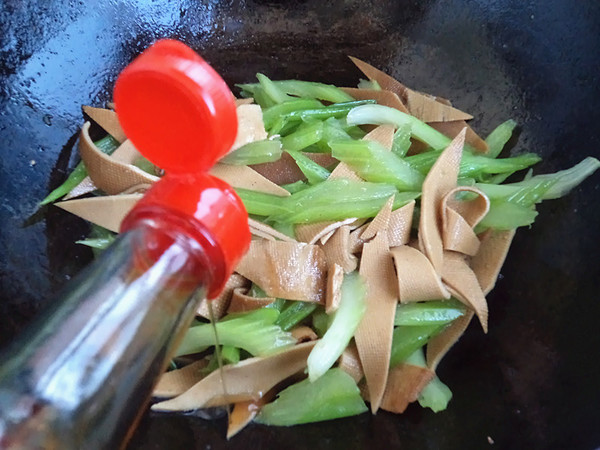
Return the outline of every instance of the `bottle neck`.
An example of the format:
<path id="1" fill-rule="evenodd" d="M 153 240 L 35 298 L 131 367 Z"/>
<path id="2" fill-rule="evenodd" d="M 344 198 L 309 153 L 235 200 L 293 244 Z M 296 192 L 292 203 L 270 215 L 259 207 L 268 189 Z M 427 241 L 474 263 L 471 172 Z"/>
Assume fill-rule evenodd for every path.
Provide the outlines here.
<path id="1" fill-rule="evenodd" d="M 175 228 L 163 228 L 155 222 L 140 219 L 128 232 L 122 233 L 113 245 L 72 283 L 56 310 L 32 327 L 29 334 L 21 337 L 14 347 L 20 350 L 0 368 L 0 449 L 24 448 L 115 448 L 130 432 L 148 401 L 153 388 L 194 317 L 198 302 L 205 296 L 213 275 L 207 256 L 197 242 Z"/>

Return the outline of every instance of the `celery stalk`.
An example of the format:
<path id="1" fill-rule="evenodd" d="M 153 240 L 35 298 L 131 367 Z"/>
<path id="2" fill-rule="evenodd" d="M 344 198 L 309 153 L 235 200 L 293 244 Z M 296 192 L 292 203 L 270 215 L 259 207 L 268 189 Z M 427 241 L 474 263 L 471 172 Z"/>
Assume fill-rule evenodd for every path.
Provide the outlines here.
<path id="1" fill-rule="evenodd" d="M 293 194 L 300 191 L 305 189 L 310 186 L 306 183 L 306 182 L 302 180 L 295 181 L 297 182 L 286 184 L 280 186 L 285 189 L 292 194 Z"/>
<path id="2" fill-rule="evenodd" d="M 465 311 L 465 307 L 458 301 L 451 299 L 452 300 L 429 301 L 425 302 L 401 304 L 397 306 L 394 322 L 395 325 L 411 326 L 432 325 L 444 325 L 464 315 Z"/>
<path id="3" fill-rule="evenodd" d="M 276 139 L 267 139 L 248 143 L 225 155 L 220 161 L 221 163 L 233 165 L 250 165 L 276 161 L 280 159 L 282 154 L 282 146 L 280 141 Z"/>
<path id="4" fill-rule="evenodd" d="M 510 139 L 517 124 L 514 120 L 510 119 L 500 125 L 489 134 L 485 141 L 488 146 L 488 151 L 486 155 L 493 158 L 497 157 L 501 152 L 506 144 Z"/>
<path id="5" fill-rule="evenodd" d="M 522 206 L 518 204 L 504 201 L 491 201 L 489 211 L 477 227 L 476 231 L 491 228 L 499 230 L 509 230 L 524 226 L 532 225 L 538 213 L 531 207 Z"/>
<path id="6" fill-rule="evenodd" d="M 316 122 L 304 124 L 291 134 L 281 138 L 281 142 L 285 150 L 299 151 L 320 141 L 322 137 L 323 127 L 323 123 L 320 121 L 314 121 Z"/>
<path id="7" fill-rule="evenodd" d="M 228 364 L 237 364 L 240 360 L 240 349 L 236 347 L 230 346 L 223 346 L 221 349 L 221 356 L 223 360 Z"/>
<path id="8" fill-rule="evenodd" d="M 317 380 L 312 383 L 307 379 L 291 386 L 280 392 L 277 399 L 273 402 L 264 406 L 255 420 L 259 423 L 270 425 L 285 426 L 322 421 L 357 415 L 367 411 L 367 407 L 361 397 L 360 392 L 352 377 L 339 368 L 330 370 Z"/>
<path id="9" fill-rule="evenodd" d="M 285 94 L 275 83 L 262 73 L 257 73 L 256 76 L 259 81 L 259 83 L 267 96 L 275 103 L 278 104 L 291 100 L 292 98 Z"/>
<path id="10" fill-rule="evenodd" d="M 413 137 L 437 150 L 441 150 L 448 146 L 451 140 L 444 135 L 423 122 L 412 116 L 392 108 L 380 105 L 365 105 L 352 109 L 347 116 L 347 122 L 351 125 L 364 125 L 371 124 L 376 125 L 391 124 L 398 128 L 402 126 L 407 125 L 411 127 L 411 132 Z"/>
<path id="11" fill-rule="evenodd" d="M 301 153 L 296 151 L 287 150 L 288 154 L 296 161 L 296 163 L 302 172 L 307 178 L 308 183 L 312 185 L 319 183 L 326 180 L 329 177 L 330 173 L 329 171 Z"/>
<path id="12" fill-rule="evenodd" d="M 270 130 L 277 121 L 293 112 L 304 110 L 312 110 L 325 107 L 318 100 L 308 99 L 298 99 L 275 105 L 263 110 L 263 121 L 267 130 Z"/>
<path id="13" fill-rule="evenodd" d="M 390 361 L 390 368 L 404 361 L 417 350 L 425 345 L 429 339 L 437 334 L 445 328 L 445 325 L 423 325 L 421 326 L 399 326 L 394 329 L 392 343 L 392 347 Z"/>
<path id="14" fill-rule="evenodd" d="M 246 313 L 228 315 L 215 324 L 217 334 L 221 345 L 237 347 L 246 350 L 251 354 L 261 356 L 273 353 L 295 343 L 294 338 L 275 324 L 280 315 L 278 310 L 271 308 L 262 308 L 257 310 Z M 176 352 L 175 356 L 179 356 L 198 352 L 208 346 L 215 345 L 215 334 L 212 324 L 202 324 L 189 328 L 182 342 Z"/>
<path id="15" fill-rule="evenodd" d="M 346 163 L 367 181 L 388 183 L 393 185 L 400 191 L 419 191 L 425 177 L 408 163 L 383 147 L 378 142 L 362 140 L 360 141 L 342 141 L 329 143 L 332 149 L 332 156 Z"/>
<path id="16" fill-rule="evenodd" d="M 338 309 L 334 314 L 331 324 L 321 339 L 312 350 L 307 360 L 309 380 L 313 382 L 326 373 L 333 365 L 348 345 L 366 310 L 366 288 L 363 281 L 357 273 L 352 273 L 344 277 L 341 290 L 341 301 Z"/>
<path id="17" fill-rule="evenodd" d="M 82 181 L 87 175 L 87 170 L 83 162 L 79 162 L 64 182 L 48 194 L 39 204 L 41 206 L 51 203 L 66 195 Z M 109 134 L 94 143 L 100 150 L 109 155 L 121 144 Z"/>
<path id="18" fill-rule="evenodd" d="M 438 412 L 446 409 L 448 404 L 452 397 L 452 391 L 439 379 L 437 375 L 434 375 L 434 377 L 424 388 L 419 395 L 418 400 L 419 404 L 424 408 L 428 407 L 437 413 Z M 406 363 L 421 367 L 427 367 L 424 355 L 422 348 L 420 348 L 406 359 Z"/>
<path id="19" fill-rule="evenodd" d="M 336 86 L 322 83 L 294 80 L 279 80 L 272 82 L 276 87 L 287 94 L 303 98 L 313 98 L 334 103 L 351 101 L 355 100 Z M 245 91 L 252 93 L 259 84 L 242 84 L 236 85 Z"/>
<path id="20" fill-rule="evenodd" d="M 241 188 L 236 188 L 235 190 L 243 202 L 246 209 L 249 214 L 255 214 L 261 216 L 266 216 L 280 214 L 290 214 L 291 212 L 285 208 L 285 201 L 288 198 Z"/>
<path id="21" fill-rule="evenodd" d="M 394 134 L 392 148 L 392 152 L 397 156 L 401 158 L 405 157 L 412 143 L 410 139 L 411 134 L 410 131 L 411 130 L 410 125 L 407 124 L 400 127 L 396 130 Z"/>
<path id="22" fill-rule="evenodd" d="M 337 118 L 346 116 L 350 111 L 360 106 L 367 105 L 375 103 L 375 100 L 357 100 L 349 102 L 337 103 L 321 108 L 309 110 L 303 110 L 295 111 L 289 114 L 290 117 L 298 117 L 303 120 L 316 119 L 324 120 L 328 118 Z"/>
<path id="23" fill-rule="evenodd" d="M 298 301 L 289 301 L 287 305 L 282 309 L 281 313 L 275 322 L 276 325 L 280 326 L 283 331 L 288 331 L 307 317 L 315 310 L 318 305 L 318 303 Z"/>

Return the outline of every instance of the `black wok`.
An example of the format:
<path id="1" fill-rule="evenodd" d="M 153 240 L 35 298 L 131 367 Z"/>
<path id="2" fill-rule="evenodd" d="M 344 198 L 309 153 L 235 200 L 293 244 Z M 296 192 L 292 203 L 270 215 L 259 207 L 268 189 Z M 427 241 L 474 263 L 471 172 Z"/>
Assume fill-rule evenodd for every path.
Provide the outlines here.
<path id="1" fill-rule="evenodd" d="M 600 6 L 596 1 L 392 1 L 186 1 L 94 2 L 5 0 L 0 7 L 0 193 L 0 344 L 4 346 L 41 310 L 50 304 L 58 290 L 92 258 L 89 250 L 72 243 L 86 234 L 87 225 L 53 206 L 37 211 L 36 203 L 63 180 L 76 159 L 74 143 L 82 120 L 80 104 L 100 105 L 109 100 L 116 75 L 138 53 L 159 37 L 179 38 L 200 52 L 232 84 L 251 80 L 258 70 L 274 78 L 301 78 L 354 86 L 360 75 L 346 58 L 349 53 L 389 71 L 411 87 L 453 99 L 458 107 L 475 115 L 474 127 L 485 135 L 498 123 L 512 117 L 523 126 L 514 151 L 531 150 L 545 157 L 538 171 L 553 171 L 573 165 L 587 155 L 599 156 L 600 132 L 599 86 Z M 599 447 L 600 367 L 600 304 L 596 289 L 600 275 L 598 232 L 600 225 L 599 177 L 595 176 L 565 198 L 539 207 L 540 217 L 532 229 L 519 230 L 497 286 L 489 297 L 491 314 L 489 335 L 473 325 L 441 365 L 439 375 L 455 393 L 447 411 L 436 414 L 413 405 L 402 417 L 384 413 L 286 429 L 253 425 L 227 443 L 224 420 L 206 421 L 194 416 L 146 415 L 128 448 L 410 448 L 565 448 L 588 449 Z"/>

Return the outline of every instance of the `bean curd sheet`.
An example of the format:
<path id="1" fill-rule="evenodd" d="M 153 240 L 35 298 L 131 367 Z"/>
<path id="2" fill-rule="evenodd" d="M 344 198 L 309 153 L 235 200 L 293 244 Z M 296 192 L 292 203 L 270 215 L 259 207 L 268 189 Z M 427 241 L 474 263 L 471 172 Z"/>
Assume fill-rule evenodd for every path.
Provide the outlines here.
<path id="1" fill-rule="evenodd" d="M 588 157 L 575 166 L 553 174 L 537 174 L 530 168 L 541 159 L 533 153 L 501 154 L 517 123 L 508 119 L 484 138 L 467 124 L 473 116 L 452 106 L 449 100 L 414 90 L 365 62 L 351 58 L 366 78 L 353 88 L 293 80 L 274 81 L 259 73 L 257 82 L 237 86 L 238 135 L 231 150 L 211 171 L 234 187 L 245 204 L 253 237 L 249 250 L 217 299 L 199 299 L 197 318 L 179 348 L 169 370 L 155 387 L 153 410 L 173 412 L 220 407 L 229 408 L 228 439 L 252 422 L 286 426 L 384 410 L 401 414 L 413 401 L 436 412 L 447 408 L 453 393 L 436 374 L 436 368 L 471 323 L 486 334 L 494 308 L 485 299 L 495 284 L 517 228 L 533 224 L 538 202 L 562 197 L 600 167 L 597 159 Z M 67 181 L 42 202 L 48 203 L 65 197 L 55 205 L 93 223 L 91 235 L 80 243 L 101 251 L 113 241 L 123 217 L 162 174 L 162 170 L 143 158 L 123 133 L 114 110 L 85 106 L 85 114 L 105 131 L 107 136 L 93 143 L 87 121 L 80 130 L 79 149 L 82 161 Z M 216 352 L 215 330 L 220 348 Z"/>

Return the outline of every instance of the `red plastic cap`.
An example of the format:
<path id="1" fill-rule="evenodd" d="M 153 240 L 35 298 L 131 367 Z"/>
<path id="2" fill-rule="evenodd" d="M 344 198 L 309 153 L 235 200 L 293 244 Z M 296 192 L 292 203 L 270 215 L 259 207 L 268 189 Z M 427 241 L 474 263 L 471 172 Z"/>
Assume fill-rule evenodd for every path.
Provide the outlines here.
<path id="1" fill-rule="evenodd" d="M 215 298 L 221 291 L 230 275 L 248 249 L 251 237 L 248 225 L 248 215 L 241 200 L 228 184 L 217 178 L 204 173 L 192 175 L 166 175 L 149 190 L 122 222 L 121 232 L 135 227 L 140 220 L 159 218 L 162 223 L 167 223 L 169 227 L 194 238 L 203 248 L 212 264 L 213 278 L 209 287 L 208 298 Z"/>
<path id="2" fill-rule="evenodd" d="M 116 82 L 114 93 L 115 106 L 122 127 L 125 133 L 139 151 L 154 164 L 170 173 L 193 173 L 209 170 L 215 162 L 231 148 L 237 133 L 237 119 L 233 95 L 224 81 L 198 54 L 181 42 L 170 40 L 159 40 L 145 51 L 123 70 Z"/>

